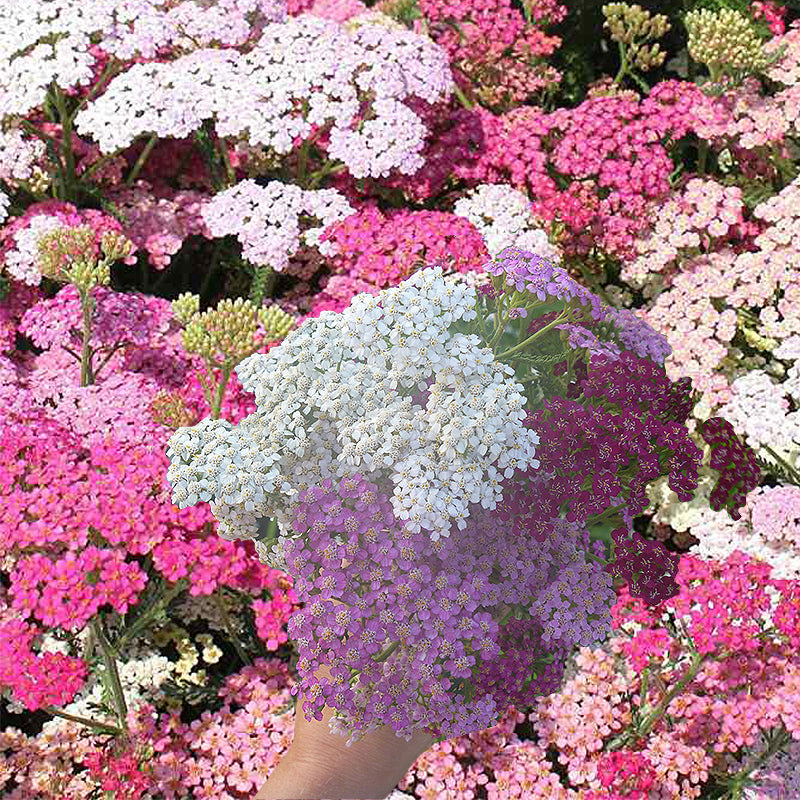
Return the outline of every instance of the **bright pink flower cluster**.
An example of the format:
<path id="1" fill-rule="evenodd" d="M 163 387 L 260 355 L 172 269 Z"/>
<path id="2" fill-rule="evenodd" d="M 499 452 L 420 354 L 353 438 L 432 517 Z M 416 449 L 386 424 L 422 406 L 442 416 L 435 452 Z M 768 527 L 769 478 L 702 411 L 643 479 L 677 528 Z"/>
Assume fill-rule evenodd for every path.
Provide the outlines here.
<path id="1" fill-rule="evenodd" d="M 439 0 L 420 0 L 419 7 L 429 26 L 429 35 L 448 52 L 456 81 L 469 94 L 475 92 L 485 104 L 504 107 L 522 103 L 532 95 L 556 84 L 562 75 L 554 68 L 542 62 L 562 43 L 559 37 L 546 35 L 535 25 L 559 22 L 566 14 L 566 7 L 547 0 L 543 3 L 531 2 L 533 24 L 527 23 L 519 11 L 511 7 L 510 0 L 461 0 L 454 2 Z M 454 30 L 445 20 L 454 22 L 460 30 Z"/>
<path id="2" fill-rule="evenodd" d="M 87 664 L 80 659 L 57 653 L 35 654 L 32 649 L 32 642 L 42 631 L 18 618 L 13 618 L 0 624 L 0 684 L 11 688 L 16 699 L 30 711 L 49 705 L 61 706 L 70 703 L 85 682 L 88 672 Z"/>
<path id="3" fill-rule="evenodd" d="M 478 269 L 490 256 L 477 229 L 465 218 L 451 213 L 438 211 L 412 211 L 405 209 L 384 213 L 373 206 L 360 211 L 329 227 L 321 237 L 321 241 L 334 241 L 339 251 L 329 260 L 335 272 L 383 289 L 405 280 L 418 265 L 438 265 L 461 272 Z"/>
<path id="4" fill-rule="evenodd" d="M 85 757 L 83 762 L 92 776 L 98 783 L 101 789 L 106 792 L 113 792 L 116 800 L 138 800 L 146 792 L 154 788 L 154 783 L 150 776 L 141 771 L 138 758 L 134 753 L 128 752 L 116 758 L 107 748 L 96 750 Z"/>
<path id="5" fill-rule="evenodd" d="M 762 18 L 766 21 L 771 32 L 776 35 L 782 35 L 785 31 L 785 18 L 787 10 L 786 6 L 770 0 L 756 0 L 750 4 L 750 10 L 755 18 Z"/>
<path id="6" fill-rule="evenodd" d="M 523 106 L 498 117 L 482 108 L 446 112 L 431 110 L 421 115 L 431 131 L 425 151 L 426 167 L 411 177 L 395 176 L 383 182 L 420 201 L 442 190 L 451 174 L 473 187 L 480 183 L 507 183 L 528 193 L 532 200 L 532 212 L 545 221 L 560 220 L 566 224 L 565 255 L 586 254 L 594 244 L 623 259 L 635 256 L 634 241 L 658 203 L 670 196 L 670 176 L 675 167 L 665 143 L 696 131 L 699 124 L 728 118 L 721 101 L 707 97 L 693 82 L 672 80 L 657 84 L 646 99 L 636 101 L 627 95 L 601 96 L 588 99 L 575 108 L 559 108 L 549 114 L 536 107 Z"/>

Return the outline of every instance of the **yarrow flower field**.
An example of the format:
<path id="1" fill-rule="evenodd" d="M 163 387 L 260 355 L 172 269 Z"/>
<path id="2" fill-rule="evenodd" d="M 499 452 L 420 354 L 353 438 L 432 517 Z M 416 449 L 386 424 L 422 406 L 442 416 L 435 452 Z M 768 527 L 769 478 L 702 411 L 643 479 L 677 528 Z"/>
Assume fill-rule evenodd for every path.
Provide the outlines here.
<path id="1" fill-rule="evenodd" d="M 800 9 L 771 2 L 688 0 L 680 5 L 503 0 L 8 0 L 0 5 L 0 450 L 0 794 L 9 800 L 252 799 L 290 746 L 299 692 L 308 720 L 333 707 L 329 733 L 351 744 L 383 724 L 407 741 L 419 729 L 437 738 L 400 781 L 392 797 L 455 800 L 798 800 L 800 786 Z"/>

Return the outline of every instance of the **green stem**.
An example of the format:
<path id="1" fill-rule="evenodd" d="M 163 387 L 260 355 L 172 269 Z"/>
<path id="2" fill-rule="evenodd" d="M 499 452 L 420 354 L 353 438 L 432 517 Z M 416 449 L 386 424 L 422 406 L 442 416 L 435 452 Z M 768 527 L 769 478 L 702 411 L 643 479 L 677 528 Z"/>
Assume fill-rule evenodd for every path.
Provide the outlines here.
<path id="1" fill-rule="evenodd" d="M 301 145 L 298 160 L 298 183 L 301 187 L 305 185 L 307 164 L 309 147 L 310 147 L 310 139 L 306 139 Z"/>
<path id="2" fill-rule="evenodd" d="M 612 516 L 627 506 L 627 501 L 616 506 L 610 507 L 598 515 L 587 518 L 585 525 L 588 526 L 594 526 L 603 521 L 607 518 Z"/>
<path id="3" fill-rule="evenodd" d="M 153 134 L 150 138 L 137 159 L 133 168 L 124 183 L 125 186 L 131 186 L 138 176 L 158 139 L 157 134 Z"/>
<path id="4" fill-rule="evenodd" d="M 94 384 L 94 374 L 92 368 L 92 361 L 93 353 L 90 345 L 91 331 L 91 319 L 94 306 L 94 299 L 90 297 L 88 292 L 81 291 L 81 300 L 83 319 L 83 324 L 81 358 L 81 386 L 86 387 Z"/>
<path id="5" fill-rule="evenodd" d="M 701 139 L 699 147 L 698 168 L 698 175 L 702 178 L 705 174 L 706 165 L 708 153 L 708 143 L 705 139 Z"/>
<path id="6" fill-rule="evenodd" d="M 221 366 L 222 372 L 222 376 L 220 381 L 216 388 L 215 395 L 211 410 L 211 419 L 215 420 L 219 418 L 220 411 L 227 385 L 232 369 L 227 363 Z M 211 368 L 209 365 L 209 373 L 211 373 Z"/>
<path id="7" fill-rule="evenodd" d="M 648 84 L 635 72 L 631 70 L 630 76 L 637 84 L 642 91 L 645 96 L 649 95 L 651 90 Z"/>
<path id="8" fill-rule="evenodd" d="M 314 174 L 308 185 L 309 190 L 317 188 L 324 178 L 330 175 L 339 174 L 347 169 L 345 164 L 332 165 L 336 162 L 326 161 L 322 168 Z"/>
<path id="9" fill-rule="evenodd" d="M 77 115 L 97 94 L 106 78 L 114 72 L 119 63 L 113 55 L 101 74 L 85 97 L 81 100 L 73 111 L 68 117 L 71 124 Z"/>
<path id="10" fill-rule="evenodd" d="M 539 336 L 545 333 L 556 325 L 561 324 L 569 317 L 565 310 L 556 319 L 527 338 L 520 343 L 509 349 L 501 353 L 496 355 L 496 359 L 503 359 L 520 350 L 524 349 L 532 341 Z"/>
<path id="11" fill-rule="evenodd" d="M 41 131 L 26 119 L 20 119 L 20 125 L 25 128 L 28 132 L 47 143 L 51 144 L 53 148 L 57 151 L 60 145 L 58 141 L 53 137 Z"/>
<path id="12" fill-rule="evenodd" d="M 58 112 L 62 127 L 62 150 L 65 166 L 65 172 L 62 176 L 62 184 L 64 193 L 63 200 L 74 200 L 76 176 L 75 171 L 75 160 L 72 145 L 72 125 L 71 118 L 66 109 L 66 97 L 54 83 L 54 88 Z"/>
<path id="13" fill-rule="evenodd" d="M 126 346 L 126 342 L 117 342 L 114 346 L 107 351 L 103 350 L 96 353 L 98 355 L 107 352 L 107 356 L 99 366 L 92 372 L 95 379 L 99 376 L 100 372 L 110 360 L 114 354 Z"/>
<path id="14" fill-rule="evenodd" d="M 233 645 L 243 663 L 248 666 L 252 666 L 252 661 L 244 650 L 235 632 L 230 616 L 222 598 L 216 589 L 212 594 L 217 607 L 222 617 L 229 639 Z"/>
<path id="15" fill-rule="evenodd" d="M 176 596 L 187 589 L 189 584 L 186 579 L 182 579 L 165 593 L 158 602 L 153 605 L 150 609 L 135 620 L 131 626 L 124 631 L 111 648 L 111 652 L 115 657 L 120 655 L 125 644 L 144 629 L 149 626 L 154 617 L 169 605 Z"/>
<path id="16" fill-rule="evenodd" d="M 85 180 L 97 170 L 116 157 L 122 152 L 123 148 L 112 152 L 103 156 L 93 163 L 82 173 L 81 178 Z"/>
<path id="17" fill-rule="evenodd" d="M 800 484 L 800 473 L 796 470 L 784 459 L 779 455 L 768 445 L 764 445 L 765 449 L 769 452 L 772 457 L 774 458 L 781 464 L 797 479 L 799 486 Z"/>
<path id="18" fill-rule="evenodd" d="M 643 739 L 662 718 L 672 700 L 682 692 L 695 678 L 705 662 L 712 657 L 708 654 L 696 653 L 685 676 L 667 693 L 644 721 L 644 722 L 628 730 L 614 738 L 603 748 L 604 752 L 612 752 L 620 749 L 628 744 L 632 740 Z"/>
<path id="19" fill-rule="evenodd" d="M 50 706 L 46 706 L 42 710 L 49 714 L 60 717 L 79 724 L 117 735 L 122 735 L 126 732 L 116 726 L 100 722 L 86 718 L 66 713 L 58 710 Z"/>
<path id="20" fill-rule="evenodd" d="M 102 612 L 91 620 L 90 624 L 93 635 L 101 648 L 105 667 L 105 671 L 102 676 L 115 702 L 117 713 L 124 735 L 128 735 L 127 718 L 128 711 L 113 651 L 102 629 Z"/>
<path id="21" fill-rule="evenodd" d="M 231 165 L 228 152 L 227 145 L 224 139 L 219 139 L 219 148 L 228 183 L 226 188 L 229 188 L 236 183 L 235 173 Z"/>
<path id="22" fill-rule="evenodd" d="M 771 739 L 766 750 L 757 756 L 751 764 L 743 768 L 737 773 L 731 776 L 727 776 L 723 779 L 725 783 L 729 783 L 731 787 L 727 793 L 732 797 L 736 797 L 740 796 L 741 790 L 751 773 L 758 769 L 778 751 L 791 742 L 792 738 L 788 731 L 782 729 Z"/>
<path id="23" fill-rule="evenodd" d="M 461 89 L 458 84 L 454 82 L 454 92 L 457 98 L 463 107 L 468 110 L 472 110 L 474 106 L 466 97 Z"/>
<path id="24" fill-rule="evenodd" d="M 620 86 L 621 82 L 625 75 L 628 67 L 625 48 L 622 42 L 617 41 L 620 60 L 620 67 L 613 81 L 614 85 Z"/>

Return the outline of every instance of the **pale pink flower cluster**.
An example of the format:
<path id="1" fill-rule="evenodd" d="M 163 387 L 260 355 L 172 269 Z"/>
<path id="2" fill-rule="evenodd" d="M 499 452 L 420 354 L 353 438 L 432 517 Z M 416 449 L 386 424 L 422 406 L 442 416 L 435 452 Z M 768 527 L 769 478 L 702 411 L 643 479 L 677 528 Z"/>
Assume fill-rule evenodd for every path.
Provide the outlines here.
<path id="1" fill-rule="evenodd" d="M 327 226 L 356 212 L 335 189 L 308 190 L 278 181 L 270 181 L 262 187 L 253 180 L 245 180 L 218 194 L 204 205 L 201 213 L 212 237 L 236 236 L 243 248 L 243 256 L 253 264 L 267 265 L 276 271 L 284 271 L 290 258 L 296 253 L 301 243 L 315 247 L 324 255 L 334 255 L 338 250 L 334 242 L 320 242 L 319 238 Z M 308 215 L 320 220 L 323 224 L 300 231 L 300 215 Z"/>
<path id="2" fill-rule="evenodd" d="M 87 85 L 92 80 L 95 57 L 88 51 L 91 46 L 90 34 L 109 20 L 108 5 L 113 0 L 99 0 L 91 4 L 91 13 L 88 13 L 88 4 L 77 0 L 4 0 L 0 5 L 0 120 L 9 115 L 26 115 L 43 103 L 52 81 L 62 88 Z"/>
<path id="3" fill-rule="evenodd" d="M 731 383 L 732 397 L 718 414 L 732 423 L 740 436 L 746 436 L 746 443 L 755 449 L 768 445 L 783 451 L 800 451 L 800 411 L 789 412 L 789 402 L 781 384 L 761 370 L 752 370 L 738 378 Z"/>
<path id="4" fill-rule="evenodd" d="M 787 86 L 793 86 L 800 83 L 800 20 L 796 20 L 782 36 L 776 36 L 764 45 L 764 49 L 771 54 L 775 52 L 782 46 L 786 48 L 781 59 L 765 72 L 768 77 Z"/>
<path id="5" fill-rule="evenodd" d="M 9 186 L 16 188 L 18 181 L 29 181 L 33 176 L 34 168 L 46 154 L 46 146 L 43 140 L 32 138 L 24 138 L 22 132 L 16 128 L 5 131 L 0 131 L 0 180 L 4 182 Z"/>
<path id="6" fill-rule="evenodd" d="M 738 187 L 726 187 L 711 179 L 692 178 L 686 184 L 682 192 L 676 194 L 657 208 L 654 225 L 649 235 L 635 239 L 635 247 L 638 255 L 636 259 L 624 264 L 621 273 L 622 280 L 640 287 L 656 273 L 662 273 L 688 254 L 696 254 L 701 248 L 706 252 L 718 245 L 714 240 L 722 240 L 730 235 L 732 227 L 743 223 L 742 189 Z M 695 253 L 690 253 L 695 248 Z"/>
<path id="7" fill-rule="evenodd" d="M 165 2 L 161 0 L 101 0 L 114 7 L 114 23 L 103 28 L 102 49 L 124 60 L 140 55 L 147 59 L 155 58 L 158 50 L 170 47 L 184 52 L 211 46 L 214 42 L 229 47 L 240 46 L 248 42 L 254 32 L 254 27 L 248 19 L 253 13 L 260 22 L 281 22 L 286 20 L 286 0 L 216 0 L 212 3 L 199 3 L 188 0 Z M 92 0 L 91 11 L 87 5 L 87 13 L 93 13 L 96 0 Z"/>
<path id="8" fill-rule="evenodd" d="M 201 214 L 203 203 L 208 199 L 206 194 L 193 190 L 183 190 L 175 191 L 163 185 L 157 189 L 141 178 L 133 187 L 123 187 L 108 193 L 109 200 L 114 203 L 124 220 L 126 234 L 138 249 L 147 251 L 150 265 L 160 270 L 166 268 L 189 236 L 201 235 L 209 239 L 213 238 Z"/>
<path id="9" fill-rule="evenodd" d="M 453 86 L 446 53 L 425 36 L 376 24 L 364 25 L 349 34 L 334 22 L 305 14 L 265 26 L 257 45 L 245 55 L 233 50 L 200 49 L 167 63 L 136 64 L 112 80 L 105 92 L 75 116 L 76 130 L 96 139 L 104 153 L 130 145 L 136 137 L 145 133 L 182 138 L 199 128 L 205 120 L 214 120 L 219 137 L 247 135 L 250 145 L 267 145 L 282 155 L 290 152 L 299 140 L 309 136 L 313 127 L 333 122 L 329 146 L 331 155 L 341 158 L 355 177 L 379 177 L 394 167 L 410 175 L 424 163 L 420 154 L 427 130 L 418 115 L 400 101 L 417 96 L 433 104 L 448 97 Z M 367 118 L 360 130 L 351 129 L 369 92 L 373 97 L 371 108 L 375 118 Z"/>
<path id="10" fill-rule="evenodd" d="M 335 21 L 340 23 L 345 22 L 353 17 L 368 11 L 368 7 L 359 0 L 316 0 L 308 11 L 310 14 Z"/>
<path id="11" fill-rule="evenodd" d="M 763 326 L 762 335 L 781 340 L 800 333 L 800 282 L 798 278 L 797 255 L 800 250 L 800 176 L 778 194 L 759 204 L 753 211 L 753 217 L 772 223 L 769 227 L 755 238 L 754 242 L 770 266 L 770 270 L 783 285 L 783 297 L 775 303 L 764 303 L 759 318 Z M 751 254 L 742 253 L 739 259 L 752 258 Z"/>
<path id="12" fill-rule="evenodd" d="M 721 123 L 709 119 L 698 122 L 696 129 L 699 136 L 711 141 L 725 137 L 734 138 L 740 147 L 747 149 L 782 141 L 797 115 L 795 106 L 788 101 L 792 99 L 789 95 L 773 97 L 764 96 L 757 78 L 747 77 L 741 86 L 727 93 L 723 101 L 730 112 L 728 119 Z"/>
<path id="13" fill-rule="evenodd" d="M 233 97 L 245 87 L 237 69 L 241 56 L 237 51 L 201 49 L 170 62 L 136 63 L 114 78 L 100 97 L 90 103 L 75 116 L 75 128 L 81 135 L 93 137 L 104 154 L 131 145 L 137 137 L 145 133 L 154 133 L 161 137 L 183 138 L 200 128 L 204 120 L 212 118 L 219 109 L 225 107 L 227 97 Z"/>

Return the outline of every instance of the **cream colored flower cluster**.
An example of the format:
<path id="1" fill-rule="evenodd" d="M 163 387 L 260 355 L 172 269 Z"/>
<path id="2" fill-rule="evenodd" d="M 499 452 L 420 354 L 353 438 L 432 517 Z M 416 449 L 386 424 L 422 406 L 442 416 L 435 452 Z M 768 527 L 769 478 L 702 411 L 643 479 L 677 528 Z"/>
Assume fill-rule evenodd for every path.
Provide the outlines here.
<path id="1" fill-rule="evenodd" d="M 757 72 L 764 69 L 770 64 L 770 56 L 764 48 L 761 38 L 747 16 L 736 10 L 726 8 L 716 12 L 707 9 L 697 9 L 686 14 L 684 22 L 688 32 L 688 45 L 689 53 L 693 59 L 708 66 L 713 80 L 719 72 L 729 69 Z"/>

